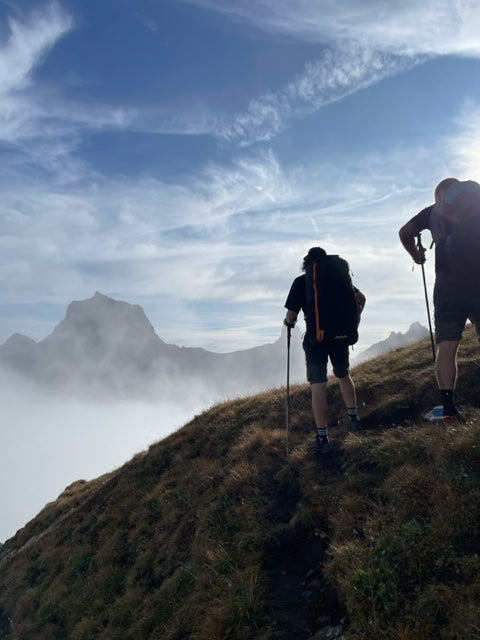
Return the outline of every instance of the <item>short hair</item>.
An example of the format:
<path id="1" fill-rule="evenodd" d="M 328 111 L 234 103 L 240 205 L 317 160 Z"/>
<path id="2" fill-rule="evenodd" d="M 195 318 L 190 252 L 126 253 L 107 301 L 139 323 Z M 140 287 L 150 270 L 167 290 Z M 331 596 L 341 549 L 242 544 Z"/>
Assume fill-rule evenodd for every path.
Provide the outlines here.
<path id="1" fill-rule="evenodd" d="M 459 182 L 459 180 L 455 178 L 445 178 L 436 186 L 434 194 L 435 196 L 435 202 L 439 201 L 442 193 L 443 195 L 447 189 L 453 184 Z"/>

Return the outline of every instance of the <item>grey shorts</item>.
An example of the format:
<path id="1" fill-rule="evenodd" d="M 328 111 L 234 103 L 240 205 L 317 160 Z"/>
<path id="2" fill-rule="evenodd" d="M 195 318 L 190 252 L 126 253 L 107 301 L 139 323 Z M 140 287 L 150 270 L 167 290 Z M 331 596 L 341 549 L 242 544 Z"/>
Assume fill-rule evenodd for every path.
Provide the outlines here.
<path id="1" fill-rule="evenodd" d="M 467 320 L 471 320 L 480 338 L 480 287 L 473 288 L 470 283 L 460 282 L 454 278 L 441 274 L 436 279 L 434 290 L 434 310 L 436 342 L 461 340 Z"/>
<path id="2" fill-rule="evenodd" d="M 332 365 L 334 374 L 338 378 L 343 378 L 349 373 L 349 349 L 348 345 L 341 345 L 329 343 L 319 343 L 313 346 L 304 341 L 304 346 L 306 361 L 306 371 L 307 379 L 310 384 L 327 382 L 327 367 L 329 358 Z"/>

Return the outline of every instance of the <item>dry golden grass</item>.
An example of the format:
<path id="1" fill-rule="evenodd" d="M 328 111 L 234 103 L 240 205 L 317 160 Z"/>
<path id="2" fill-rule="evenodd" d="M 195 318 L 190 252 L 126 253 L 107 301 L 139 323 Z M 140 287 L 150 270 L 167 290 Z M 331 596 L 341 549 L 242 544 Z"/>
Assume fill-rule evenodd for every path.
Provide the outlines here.
<path id="1" fill-rule="evenodd" d="M 313 434 L 309 386 L 295 384 L 291 389 L 288 457 L 285 439 L 285 388 L 221 404 L 198 416 L 180 430 L 141 453 L 117 471 L 92 481 L 74 483 L 0 549 L 0 638 L 7 640 L 256 640 L 307 640 L 320 625 L 344 623 L 344 640 L 448 640 L 480 638 L 480 397 L 479 390 L 480 356 L 476 341 L 470 329 L 460 350 L 458 394 L 467 411 L 467 424 L 448 428 L 423 420 L 423 411 L 438 402 L 428 340 L 360 365 L 354 372 L 365 432 L 349 434 L 337 383 L 330 385 L 332 454 L 317 461 L 308 450 Z"/>

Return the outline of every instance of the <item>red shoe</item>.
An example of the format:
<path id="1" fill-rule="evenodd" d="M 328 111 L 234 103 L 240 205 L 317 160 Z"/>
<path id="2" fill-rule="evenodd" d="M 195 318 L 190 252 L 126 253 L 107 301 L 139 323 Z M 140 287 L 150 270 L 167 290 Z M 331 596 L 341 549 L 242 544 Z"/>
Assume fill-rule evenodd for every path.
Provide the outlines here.
<path id="1" fill-rule="evenodd" d="M 443 418 L 443 422 L 448 425 L 461 424 L 466 422 L 466 421 L 463 415 L 457 412 L 458 413 L 456 413 L 452 415 L 444 415 Z"/>

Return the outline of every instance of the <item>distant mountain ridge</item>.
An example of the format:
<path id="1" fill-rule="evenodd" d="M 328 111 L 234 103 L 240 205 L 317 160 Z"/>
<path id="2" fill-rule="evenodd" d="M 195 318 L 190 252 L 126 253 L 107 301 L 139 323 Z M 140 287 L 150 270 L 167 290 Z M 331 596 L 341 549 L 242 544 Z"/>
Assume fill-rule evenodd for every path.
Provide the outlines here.
<path id="1" fill-rule="evenodd" d="M 366 360 L 370 359 L 396 349 L 404 347 L 422 339 L 429 334 L 429 330 L 427 329 L 418 322 L 413 322 L 405 333 L 397 332 L 392 331 L 386 339 L 374 344 L 362 352 L 352 360 L 352 364 L 355 365 Z"/>
<path id="2" fill-rule="evenodd" d="M 0 367 L 46 389 L 102 398 L 133 398 L 187 400 L 190 394 L 208 403 L 283 386 L 286 381 L 286 341 L 285 328 L 276 342 L 244 350 L 222 354 L 211 352 L 201 348 L 180 347 L 166 343 L 157 335 L 141 306 L 112 299 L 97 291 L 90 299 L 70 302 L 65 317 L 46 338 L 38 342 L 20 334 L 13 334 L 0 348 Z M 415 322 L 405 334 L 392 332 L 387 339 L 371 347 L 352 360 L 353 364 L 424 337 L 426 330 Z M 290 379 L 292 383 L 305 381 L 305 368 L 301 332 L 296 329 L 292 334 L 290 354 Z"/>
<path id="3" fill-rule="evenodd" d="M 12 335 L 0 348 L 0 366 L 4 369 L 50 390 L 73 392 L 86 396 L 160 399 L 164 397 L 181 400 L 191 394 L 200 395 L 206 403 L 284 385 L 286 377 L 286 341 L 285 332 L 276 342 L 245 350 L 223 354 L 213 353 L 201 348 L 180 347 L 168 344 L 160 339 L 141 307 L 109 298 L 97 291 L 90 299 L 69 303 L 65 317 L 44 340 L 38 342 L 19 334 Z M 291 381 L 301 381 L 304 377 L 303 353 L 300 346 L 292 347 L 301 337 L 292 334 Z"/>

